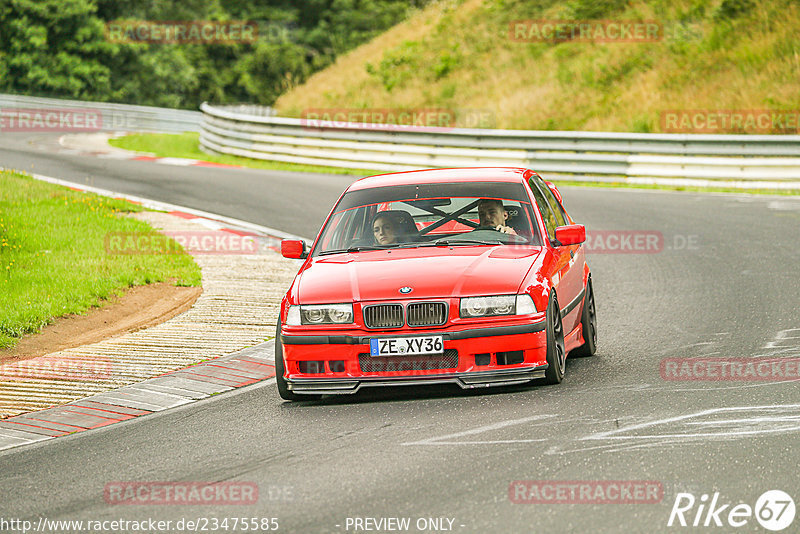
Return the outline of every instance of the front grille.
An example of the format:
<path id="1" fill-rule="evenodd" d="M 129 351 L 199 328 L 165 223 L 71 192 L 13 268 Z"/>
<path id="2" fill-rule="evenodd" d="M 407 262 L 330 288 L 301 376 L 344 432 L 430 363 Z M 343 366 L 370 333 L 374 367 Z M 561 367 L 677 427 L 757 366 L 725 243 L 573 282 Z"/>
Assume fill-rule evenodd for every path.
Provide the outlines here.
<path id="1" fill-rule="evenodd" d="M 392 357 L 373 357 L 366 353 L 359 354 L 359 364 L 362 372 L 367 373 L 404 372 L 410 371 L 433 370 L 441 370 L 456 369 L 458 366 L 458 351 L 455 349 L 446 349 L 443 354 L 439 355 L 410 356 Z"/>
<path id="2" fill-rule="evenodd" d="M 363 309 L 364 321 L 367 328 L 385 328 L 400 327 L 404 326 L 403 307 L 399 304 L 382 304 L 378 305 L 365 306 Z"/>
<path id="3" fill-rule="evenodd" d="M 407 306 L 407 324 L 412 327 L 417 326 L 439 326 L 444 324 L 447 320 L 447 305 L 442 302 L 421 302 L 419 303 L 412 303 Z"/>

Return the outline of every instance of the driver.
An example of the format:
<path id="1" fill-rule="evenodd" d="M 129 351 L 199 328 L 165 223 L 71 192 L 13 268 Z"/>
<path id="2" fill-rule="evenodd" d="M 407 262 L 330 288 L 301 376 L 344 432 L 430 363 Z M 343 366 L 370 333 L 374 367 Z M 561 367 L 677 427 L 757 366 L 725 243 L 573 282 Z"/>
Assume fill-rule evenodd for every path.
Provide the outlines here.
<path id="1" fill-rule="evenodd" d="M 505 209 L 501 200 L 497 199 L 484 198 L 479 201 L 478 208 L 479 221 L 480 227 L 490 227 L 502 233 L 517 235 L 517 232 L 511 227 L 505 224 L 508 217 L 508 213 Z"/>

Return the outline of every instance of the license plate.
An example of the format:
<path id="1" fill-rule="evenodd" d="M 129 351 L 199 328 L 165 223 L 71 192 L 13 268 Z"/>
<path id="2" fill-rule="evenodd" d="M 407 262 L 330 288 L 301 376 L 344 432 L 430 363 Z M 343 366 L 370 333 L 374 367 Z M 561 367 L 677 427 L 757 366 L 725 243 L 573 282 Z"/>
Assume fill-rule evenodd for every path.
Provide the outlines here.
<path id="1" fill-rule="evenodd" d="M 431 354 L 439 354 L 443 353 L 443 338 L 440 334 L 431 336 L 408 337 L 394 338 L 374 338 L 370 339 L 370 356 L 376 356 L 426 355 Z"/>

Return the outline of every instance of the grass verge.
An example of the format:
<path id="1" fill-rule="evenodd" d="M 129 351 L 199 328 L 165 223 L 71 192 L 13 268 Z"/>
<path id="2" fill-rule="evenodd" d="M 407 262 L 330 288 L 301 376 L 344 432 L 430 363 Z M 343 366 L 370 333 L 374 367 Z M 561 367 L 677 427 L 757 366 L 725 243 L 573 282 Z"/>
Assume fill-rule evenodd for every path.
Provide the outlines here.
<path id="1" fill-rule="evenodd" d="M 676 185 L 643 184 L 629 183 L 623 181 L 617 182 L 588 182 L 573 180 L 554 178 L 548 178 L 545 172 L 544 179 L 551 181 L 559 187 L 564 186 L 578 186 L 621 189 L 639 189 L 673 191 L 697 192 L 704 193 L 730 193 L 767 195 L 796 196 L 800 195 L 800 190 L 794 189 L 754 189 L 719 187 L 707 187 Z"/>
<path id="2" fill-rule="evenodd" d="M 213 156 L 201 152 L 198 147 L 198 133 L 185 133 L 183 134 L 134 134 L 110 140 L 112 146 L 130 150 L 153 153 L 160 157 L 180 157 L 210 161 L 218 163 L 241 165 L 246 167 L 333 174 L 372 175 L 387 171 L 342 169 L 330 167 L 285 164 L 232 156 Z M 558 185 L 569 185 L 610 188 L 644 189 L 697 192 L 718 192 L 794 196 L 800 195 L 800 190 L 742 189 L 726 187 L 697 187 L 678 185 L 634 184 L 623 182 L 589 182 L 548 177 L 544 172 L 544 178 L 552 181 Z"/>
<path id="3" fill-rule="evenodd" d="M 158 157 L 172 157 L 202 160 L 220 164 L 244 166 L 250 168 L 302 172 L 313 172 L 331 174 L 344 174 L 358 176 L 366 176 L 376 174 L 380 171 L 318 166 L 278 162 L 228 155 L 217 155 L 207 154 L 199 149 L 199 133 L 186 132 L 181 134 L 133 134 L 109 140 L 109 144 L 115 147 L 133 151 L 151 153 Z"/>
<path id="4" fill-rule="evenodd" d="M 55 318 L 66 314 L 81 313 L 132 286 L 171 280 L 177 285 L 196 286 L 200 284 L 201 271 L 189 254 L 114 255 L 106 253 L 105 236 L 112 232 L 154 232 L 153 228 L 144 222 L 118 215 L 122 213 L 142 211 L 141 207 L 123 200 L 105 198 L 38 181 L 24 174 L 10 171 L 0 171 L 0 349 L 12 347 L 21 336 L 36 332 Z"/>

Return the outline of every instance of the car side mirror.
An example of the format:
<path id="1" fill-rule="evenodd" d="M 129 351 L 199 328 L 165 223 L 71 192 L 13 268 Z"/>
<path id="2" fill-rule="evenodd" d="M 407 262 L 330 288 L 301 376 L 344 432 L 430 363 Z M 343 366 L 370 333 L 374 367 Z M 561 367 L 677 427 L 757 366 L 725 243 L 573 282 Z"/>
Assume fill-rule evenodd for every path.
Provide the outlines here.
<path id="1" fill-rule="evenodd" d="M 283 257 L 294 259 L 303 259 L 307 258 L 308 254 L 306 250 L 306 245 L 304 240 L 294 240 L 286 239 L 281 241 L 281 253 Z"/>
<path id="2" fill-rule="evenodd" d="M 580 224 L 573 224 L 557 227 L 555 230 L 555 246 L 565 246 L 583 243 L 586 239 L 586 233 L 585 226 Z"/>

